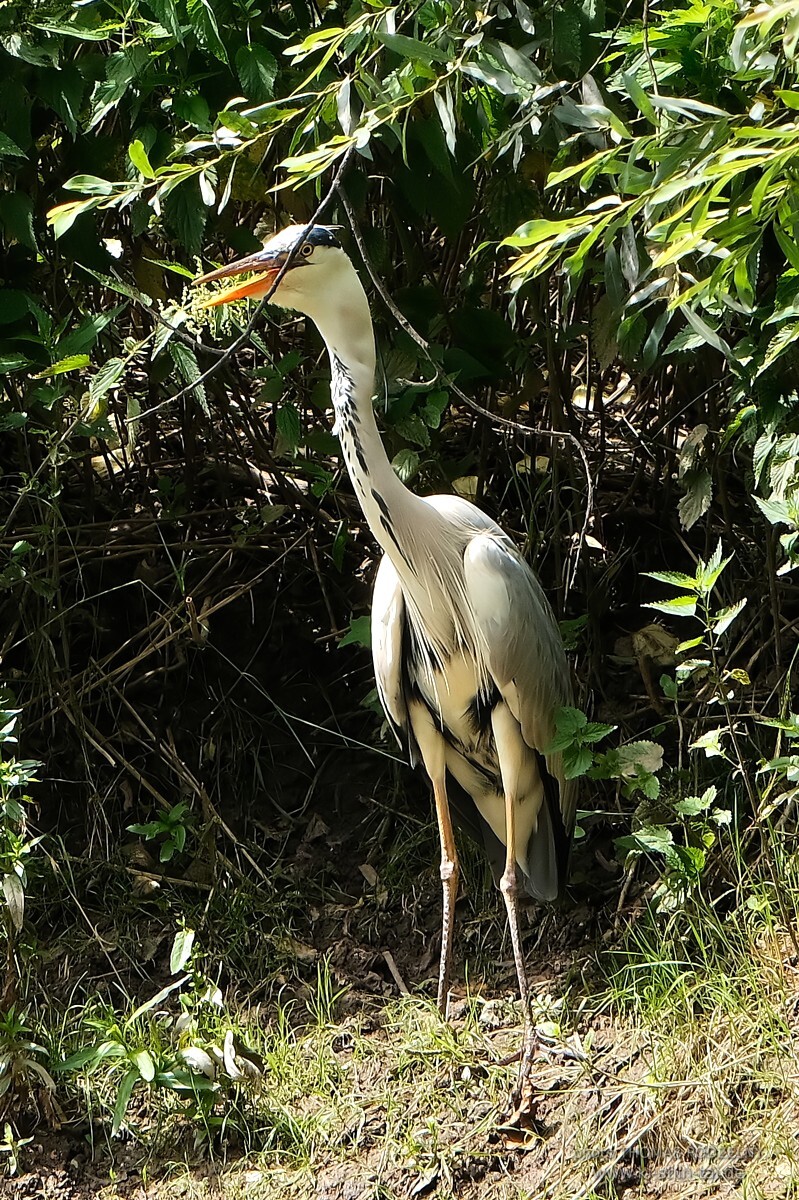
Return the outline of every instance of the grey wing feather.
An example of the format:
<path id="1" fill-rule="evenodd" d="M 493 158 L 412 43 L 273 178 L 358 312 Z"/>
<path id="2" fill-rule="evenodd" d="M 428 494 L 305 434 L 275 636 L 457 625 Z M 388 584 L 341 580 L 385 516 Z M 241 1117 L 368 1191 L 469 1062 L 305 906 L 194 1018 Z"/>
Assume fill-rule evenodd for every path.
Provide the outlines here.
<path id="1" fill-rule="evenodd" d="M 554 736 L 554 715 L 559 708 L 572 703 L 572 693 L 568 666 L 554 615 L 537 578 L 512 544 L 502 534 L 480 533 L 468 544 L 464 557 L 467 593 L 484 646 L 490 671 L 503 698 L 520 725 L 525 742 L 542 756 L 549 774 L 558 785 L 560 814 L 567 837 L 571 835 L 576 803 L 576 788 L 573 782 L 565 779 L 560 754 L 543 755 Z"/>

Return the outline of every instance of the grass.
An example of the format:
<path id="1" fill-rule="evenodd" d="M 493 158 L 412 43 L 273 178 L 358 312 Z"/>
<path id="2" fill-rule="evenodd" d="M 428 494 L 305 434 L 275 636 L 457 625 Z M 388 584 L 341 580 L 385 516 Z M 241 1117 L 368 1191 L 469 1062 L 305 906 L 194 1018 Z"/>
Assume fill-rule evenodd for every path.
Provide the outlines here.
<path id="1" fill-rule="evenodd" d="M 772 908 L 760 903 L 722 909 L 702 896 L 671 918 L 645 912 L 610 945 L 602 943 L 557 983 L 538 978 L 535 1016 L 543 1040 L 536 1066 L 537 1108 L 528 1128 L 502 1128 L 516 1066 L 503 1062 L 520 1039 L 519 1007 L 502 999 L 503 985 L 466 992 L 447 1024 L 422 994 L 387 1001 L 343 983 L 325 957 L 318 955 L 306 983 L 278 984 L 287 962 L 261 956 L 239 977 L 254 923 L 280 911 L 257 889 L 239 892 L 224 921 L 213 907 L 206 914 L 208 928 L 216 928 L 212 955 L 199 938 L 183 982 L 165 995 L 152 977 L 126 998 L 86 1003 L 89 980 L 76 980 L 71 1005 L 40 989 L 26 1016 L 32 1032 L 45 1047 L 48 1069 L 82 1049 L 85 1057 L 57 1075 L 56 1099 L 67 1119 L 81 1118 L 95 1153 L 161 1180 L 155 1195 L 210 1197 L 221 1187 L 226 1197 L 316 1197 L 320 1189 L 384 1200 L 420 1194 L 498 1200 L 583 1200 L 627 1188 L 634 1194 L 679 1195 L 691 1187 L 719 1197 L 731 1186 L 751 1200 L 797 1195 L 799 1176 L 794 1131 L 799 1121 L 799 976 L 789 936 Z M 122 1140 L 109 1138 L 122 1081 L 144 1051 L 154 1065 L 154 1078 L 137 1080 L 119 1126 Z M 207 1091 L 180 1085 L 181 1071 L 203 1054 L 213 1079 L 197 1076 Z M 247 986 L 264 968 L 273 971 L 271 995 L 254 1001 Z M 366 924 L 385 918 L 387 903 L 367 888 L 355 907 L 375 907 Z M 303 929 L 273 926 L 267 941 L 273 946 L 304 935 Z M 114 922 L 133 921 L 129 900 L 117 895 Z M 493 897 L 479 891 L 467 923 L 479 924 L 479 909 Z M 483 949 L 500 950 L 496 927 L 488 922 Z M 781 908 L 796 916 L 796 892 L 783 894 Z M 42 969 L 29 958 L 28 994 Z M 30 1150 L 21 1144 L 15 1153 L 22 1172 Z M 415 870 L 418 846 L 413 840 L 407 863 Z M 397 864 L 392 896 L 400 894 L 400 872 Z M 197 1167 L 208 1160 L 216 1165 L 211 1175 Z M 760 894 L 769 895 L 770 872 Z"/>

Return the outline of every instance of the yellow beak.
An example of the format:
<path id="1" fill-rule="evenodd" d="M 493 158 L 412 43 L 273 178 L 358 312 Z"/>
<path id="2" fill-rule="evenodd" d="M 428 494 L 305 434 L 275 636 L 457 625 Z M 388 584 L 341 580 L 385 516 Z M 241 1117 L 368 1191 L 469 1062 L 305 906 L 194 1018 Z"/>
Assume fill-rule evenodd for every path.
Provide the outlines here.
<path id="1" fill-rule="evenodd" d="M 196 285 L 257 271 L 253 278 L 224 289 L 205 301 L 203 307 L 212 307 L 244 298 L 260 298 L 267 294 L 277 275 L 282 264 L 261 251 L 196 278 L 193 282 Z"/>

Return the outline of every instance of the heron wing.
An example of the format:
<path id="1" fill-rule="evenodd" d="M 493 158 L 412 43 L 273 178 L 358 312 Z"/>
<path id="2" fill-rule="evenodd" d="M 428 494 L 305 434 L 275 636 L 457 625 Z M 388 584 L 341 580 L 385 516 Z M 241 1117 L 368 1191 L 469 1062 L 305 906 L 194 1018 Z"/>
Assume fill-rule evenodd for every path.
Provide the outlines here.
<path id="1" fill-rule="evenodd" d="M 373 661 L 378 694 L 387 719 L 401 747 L 408 749 L 412 765 L 418 761 L 418 752 L 410 728 L 405 687 L 405 675 L 403 667 L 403 654 L 406 636 L 406 615 L 404 598 L 399 577 L 389 558 L 384 556 L 379 566 L 374 585 L 371 621 L 371 637 Z"/>
<path id="2" fill-rule="evenodd" d="M 576 786 L 564 778 L 561 755 L 544 753 L 554 738 L 554 716 L 559 708 L 572 702 L 569 671 L 554 614 L 535 575 L 513 545 L 502 533 L 486 532 L 471 538 L 464 555 L 464 570 L 467 595 L 486 656 L 488 668 L 501 695 L 520 727 L 525 743 L 537 754 L 546 802 L 528 853 L 531 878 L 564 874 L 566 853 L 573 826 L 576 802 Z"/>

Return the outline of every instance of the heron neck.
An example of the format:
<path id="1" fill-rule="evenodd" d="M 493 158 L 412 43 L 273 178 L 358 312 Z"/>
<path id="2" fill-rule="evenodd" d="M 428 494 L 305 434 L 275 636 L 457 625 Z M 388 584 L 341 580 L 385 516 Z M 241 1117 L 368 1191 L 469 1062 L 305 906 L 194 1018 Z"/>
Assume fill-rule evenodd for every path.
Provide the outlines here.
<path id="1" fill-rule="evenodd" d="M 327 346 L 331 365 L 331 393 L 335 414 L 334 432 L 338 434 L 347 468 L 370 530 L 402 576 L 409 567 L 401 532 L 409 522 L 430 520 L 430 507 L 402 484 L 390 463 L 377 427 L 372 401 L 376 362 L 374 336 L 367 298 L 354 270 L 353 285 L 333 306 L 317 313 L 308 313 L 316 323 Z"/>

